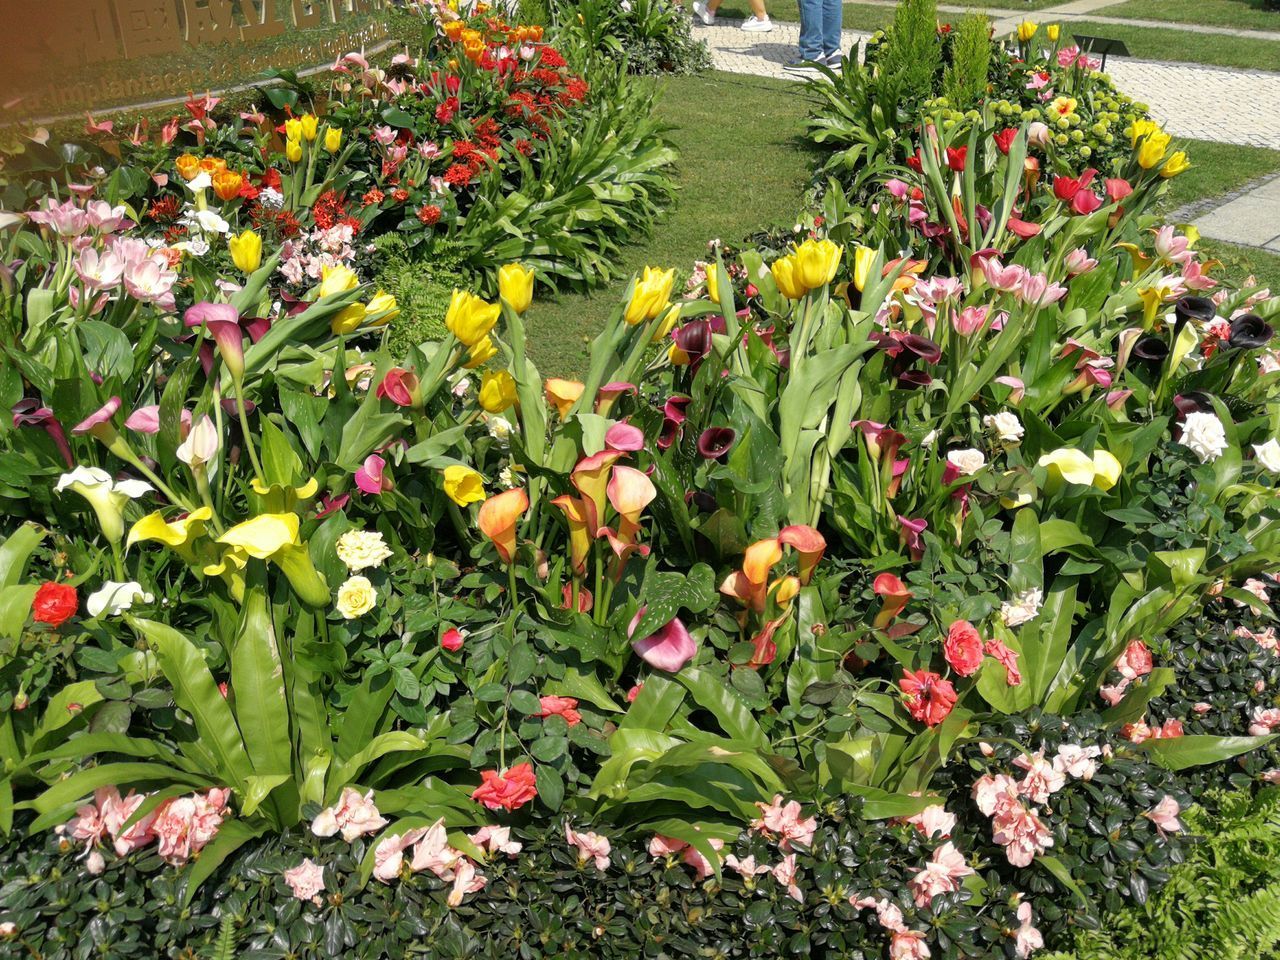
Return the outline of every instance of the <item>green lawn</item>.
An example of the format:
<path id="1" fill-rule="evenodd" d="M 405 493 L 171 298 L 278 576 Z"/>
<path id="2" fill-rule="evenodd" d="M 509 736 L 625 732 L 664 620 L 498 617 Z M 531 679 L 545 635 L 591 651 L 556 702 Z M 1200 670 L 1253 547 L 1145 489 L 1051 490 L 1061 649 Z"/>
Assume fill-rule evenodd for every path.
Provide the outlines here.
<path id="1" fill-rule="evenodd" d="M 1132 56 L 1142 59 L 1185 62 L 1245 69 L 1280 68 L 1280 41 L 1261 40 L 1183 30 L 1139 27 L 1089 21 L 1063 22 L 1064 30 L 1096 37 L 1120 40 L 1124 42 Z M 1110 14 L 1113 8 L 1107 7 L 1097 12 Z M 1206 103 L 1206 109 L 1215 109 L 1214 105 Z"/>
<path id="2" fill-rule="evenodd" d="M 1236 28 L 1265 31 L 1280 32 L 1280 12 L 1265 9 L 1262 0 L 1127 0 L 1096 12 L 1107 16 Z"/>
<path id="3" fill-rule="evenodd" d="M 646 265 L 677 268 L 682 283 L 694 260 L 705 256 L 707 242 L 716 237 L 732 243 L 757 230 L 793 222 L 800 210 L 813 159 L 803 140 L 803 121 L 810 105 L 798 83 L 711 72 L 701 76 L 664 80 L 657 113 L 672 126 L 668 136 L 680 151 L 678 178 L 680 190 L 671 212 L 656 225 L 650 242 L 624 248 L 619 262 L 625 279 Z M 529 351 L 544 376 L 580 374 L 584 368 L 589 342 L 620 298 L 625 280 L 587 295 L 567 294 L 554 298 L 540 297 L 527 314 Z"/>
<path id="4" fill-rule="evenodd" d="M 1192 168 L 1171 180 L 1168 192 L 1161 205 L 1163 210 L 1172 211 L 1201 199 L 1219 196 L 1236 190 L 1248 182 L 1280 170 L 1280 151 L 1197 140 L 1190 140 L 1183 145 L 1192 161 Z"/>

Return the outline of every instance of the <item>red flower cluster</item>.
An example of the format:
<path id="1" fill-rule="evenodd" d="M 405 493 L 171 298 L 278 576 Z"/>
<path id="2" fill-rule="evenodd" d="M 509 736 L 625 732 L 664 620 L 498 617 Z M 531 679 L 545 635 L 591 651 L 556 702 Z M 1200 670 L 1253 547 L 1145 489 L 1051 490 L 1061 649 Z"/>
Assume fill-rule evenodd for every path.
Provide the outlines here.
<path id="1" fill-rule="evenodd" d="M 46 582 L 39 587 L 32 601 L 32 613 L 34 621 L 57 628 L 74 616 L 78 608 L 78 596 L 75 588 L 68 584 L 53 582 Z"/>
<path id="2" fill-rule="evenodd" d="M 527 762 L 522 762 L 501 773 L 493 770 L 481 771 L 482 784 L 471 794 L 472 799 L 476 800 L 491 810 L 503 809 L 514 811 L 537 797 L 536 780 L 531 764 Z"/>

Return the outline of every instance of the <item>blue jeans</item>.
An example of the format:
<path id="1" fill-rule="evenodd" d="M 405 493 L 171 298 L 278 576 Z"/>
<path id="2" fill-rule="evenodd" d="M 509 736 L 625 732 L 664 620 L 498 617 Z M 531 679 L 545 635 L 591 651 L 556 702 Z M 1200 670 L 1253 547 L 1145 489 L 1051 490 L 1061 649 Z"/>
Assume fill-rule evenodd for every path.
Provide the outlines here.
<path id="1" fill-rule="evenodd" d="M 809 60 L 841 53 L 842 0 L 799 0 L 801 27 L 799 39 L 799 51 L 802 59 Z"/>

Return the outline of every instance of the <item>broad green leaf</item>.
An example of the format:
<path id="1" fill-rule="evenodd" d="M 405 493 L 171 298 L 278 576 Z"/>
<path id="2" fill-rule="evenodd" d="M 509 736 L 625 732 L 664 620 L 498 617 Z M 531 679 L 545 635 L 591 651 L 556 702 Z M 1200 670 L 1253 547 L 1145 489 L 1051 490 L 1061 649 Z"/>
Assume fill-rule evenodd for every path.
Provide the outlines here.
<path id="1" fill-rule="evenodd" d="M 184 909 L 188 906 L 198 889 L 218 868 L 228 857 L 247 842 L 260 836 L 269 828 L 267 823 L 252 824 L 242 820 L 232 819 L 222 824 L 213 840 L 201 850 L 200 855 L 194 862 L 186 879 L 186 888 L 181 899 Z"/>
<path id="2" fill-rule="evenodd" d="M 646 610 L 632 633 L 635 639 L 646 638 L 676 617 L 682 609 L 696 614 L 711 608 L 718 600 L 712 568 L 704 563 L 695 563 L 686 573 L 651 573 L 646 577 L 642 605 Z"/>
<path id="3" fill-rule="evenodd" d="M 1242 736 L 1231 737 L 1207 735 L 1189 735 L 1175 738 L 1147 740 L 1138 747 L 1147 751 L 1155 762 L 1168 769 L 1177 771 L 1197 766 L 1219 762 L 1254 750 L 1276 739 L 1280 734 L 1270 734 L 1262 737 Z"/>
<path id="4" fill-rule="evenodd" d="M 698 668 L 686 667 L 675 675 L 675 679 L 687 689 L 699 706 L 713 714 L 728 736 L 734 739 L 751 743 L 766 751 L 772 749 L 768 738 L 755 719 L 750 709 L 737 692 L 728 686 L 720 677 Z"/>

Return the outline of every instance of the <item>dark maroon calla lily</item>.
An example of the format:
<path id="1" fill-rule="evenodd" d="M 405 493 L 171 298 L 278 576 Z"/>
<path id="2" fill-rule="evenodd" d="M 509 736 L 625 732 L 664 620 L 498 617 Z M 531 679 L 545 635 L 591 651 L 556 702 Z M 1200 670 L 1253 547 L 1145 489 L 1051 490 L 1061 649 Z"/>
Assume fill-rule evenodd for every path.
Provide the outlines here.
<path id="1" fill-rule="evenodd" d="M 1155 364 L 1162 364 L 1169 354 L 1170 348 L 1163 338 L 1153 336 L 1147 336 L 1138 340 L 1132 350 L 1132 356 L 1136 359 Z"/>
<path id="2" fill-rule="evenodd" d="M 674 395 L 666 401 L 663 411 L 664 420 L 661 432 L 657 442 L 660 449 L 668 449 L 679 437 L 683 424 L 687 418 L 686 410 L 691 400 L 690 396 Z"/>
<path id="3" fill-rule="evenodd" d="M 1179 299 L 1175 304 L 1175 315 L 1180 325 L 1191 318 L 1205 324 L 1215 320 L 1217 313 L 1216 304 L 1208 298 L 1192 296 L 1186 296 Z"/>
<path id="4" fill-rule="evenodd" d="M 55 444 L 69 469 L 74 468 L 74 461 L 64 431 L 60 422 L 49 408 L 39 406 L 39 401 L 33 398 L 28 398 L 18 402 L 12 409 L 13 423 L 15 427 L 29 426 L 44 429 Z"/>
<path id="5" fill-rule="evenodd" d="M 736 439 L 736 433 L 733 429 L 726 427 L 710 427 L 702 432 L 698 439 L 697 446 L 700 455 L 707 459 L 718 460 L 728 453 Z"/>
<path id="6" fill-rule="evenodd" d="M 1227 344 L 1234 349 L 1259 349 L 1269 343 L 1274 334 L 1274 329 L 1256 314 L 1247 313 L 1233 319 L 1230 323 L 1230 333 Z"/>

